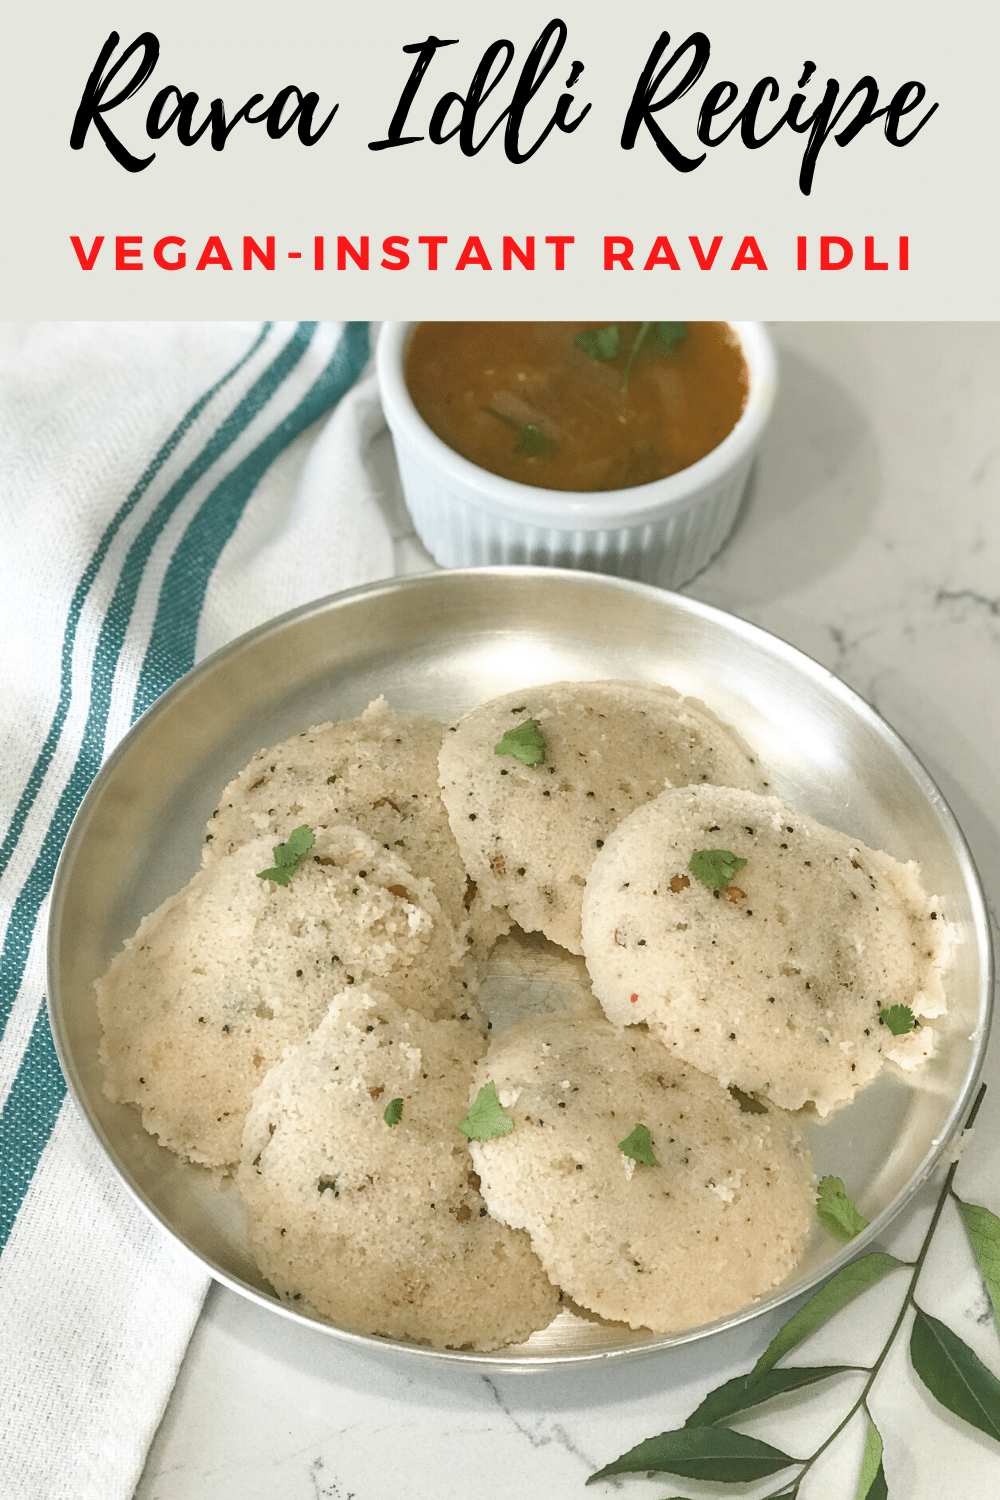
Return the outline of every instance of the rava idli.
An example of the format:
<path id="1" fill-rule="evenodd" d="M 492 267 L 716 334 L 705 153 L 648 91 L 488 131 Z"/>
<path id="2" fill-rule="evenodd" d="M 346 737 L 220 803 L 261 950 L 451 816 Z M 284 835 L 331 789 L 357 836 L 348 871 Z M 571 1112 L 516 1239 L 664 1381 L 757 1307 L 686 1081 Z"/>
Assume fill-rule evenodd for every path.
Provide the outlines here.
<path id="1" fill-rule="evenodd" d="M 605 1318 L 668 1334 L 716 1320 L 764 1295 L 788 1276 L 800 1256 L 814 1215 L 811 1162 L 791 1119 L 776 1108 L 748 1114 L 724 1087 L 667 1053 L 642 1027 L 621 1033 L 599 1014 L 585 1019 L 578 1013 L 529 1020 L 492 1041 L 474 1076 L 476 1090 L 491 1082 L 514 1122 L 509 1134 L 469 1144 L 491 1215 L 529 1233 L 533 1248 L 550 1276 L 573 1301 Z"/>
<path id="2" fill-rule="evenodd" d="M 326 826 L 352 823 L 383 845 L 402 855 L 415 873 L 432 881 L 437 900 L 482 962 L 499 933 L 510 925 L 501 911 L 491 909 L 468 879 L 438 787 L 438 755 L 445 726 L 420 713 L 393 711 L 380 696 L 357 718 L 319 725 L 255 754 L 248 765 L 226 786 L 208 826 L 202 861 L 206 864 L 246 842 L 264 836 L 274 842 L 302 823 L 316 830 Z"/>
<path id="3" fill-rule="evenodd" d="M 177 1153 L 210 1167 L 228 1167 L 237 1161 L 243 1122 L 253 1089 L 287 1046 L 301 1041 L 324 1015 L 333 994 L 350 985 L 374 981 L 394 998 L 431 1017 L 461 1017 L 469 1030 L 486 1030 L 474 1001 L 475 971 L 467 949 L 437 901 L 428 877 L 416 875 L 400 855 L 355 828 L 322 829 L 286 887 L 258 875 L 275 864 L 272 844 L 260 838 L 214 860 L 143 921 L 96 985 L 106 1089 L 110 1098 L 140 1106 L 144 1128 Z"/>
<path id="4" fill-rule="evenodd" d="M 791 1110 L 810 1104 L 823 1116 L 873 1079 L 888 1058 L 905 1068 L 917 1067 L 933 1052 L 934 1032 L 925 1022 L 946 1010 L 942 976 L 951 936 L 938 902 L 924 894 L 917 865 L 901 863 L 769 797 L 725 788 L 689 787 L 667 791 L 619 825 L 592 866 L 583 903 L 584 950 L 597 997 L 616 1026 L 643 1021 L 668 1049 L 718 1079 Z"/>
<path id="5" fill-rule="evenodd" d="M 558 1315 L 560 1296 L 531 1250 L 528 1237 L 489 1218 L 460 1125 L 474 1064 L 486 1044 L 481 1036 L 456 1021 L 430 1022 L 373 990 L 341 992 L 314 1033 L 270 1072 L 257 1090 L 246 1122 L 238 1184 L 249 1212 L 251 1244 L 262 1270 L 287 1303 L 359 1332 L 444 1347 L 486 1350 L 522 1341 Z"/>
<path id="6" fill-rule="evenodd" d="M 574 953 L 581 954 L 580 907 L 583 888 L 591 863 L 612 830 L 636 807 L 656 796 L 666 786 L 708 781 L 761 790 L 767 781 L 751 750 L 701 703 L 658 684 L 601 681 L 565 682 L 525 688 L 487 702 L 466 715 L 444 739 L 440 755 L 441 788 L 454 834 L 470 874 L 489 903 L 505 908 L 524 929 L 537 930 Z M 495 750 L 513 731 L 524 758 Z"/>

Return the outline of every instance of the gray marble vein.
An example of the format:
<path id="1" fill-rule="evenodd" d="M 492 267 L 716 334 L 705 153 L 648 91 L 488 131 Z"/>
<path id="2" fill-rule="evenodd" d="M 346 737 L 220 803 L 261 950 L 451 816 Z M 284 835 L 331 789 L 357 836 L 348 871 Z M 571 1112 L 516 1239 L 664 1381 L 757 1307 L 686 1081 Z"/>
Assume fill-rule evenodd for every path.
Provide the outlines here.
<path id="1" fill-rule="evenodd" d="M 990 324 L 779 324 L 782 383 L 775 416 L 736 529 L 720 556 L 685 592 L 760 624 L 815 657 L 868 699 L 910 743 L 953 806 L 978 862 L 995 925 L 1000 903 L 1000 328 Z M 415 1363 L 363 1355 L 295 1327 L 217 1286 L 209 1299 L 135 1496 L 141 1500 L 457 1500 L 476 1493 L 575 1500 L 618 1493 L 608 1485 L 584 1489 L 586 1474 L 643 1438 L 679 1424 L 709 1388 L 750 1365 L 781 1320 L 767 1317 L 737 1332 L 626 1365 L 519 1377 L 421 1371 Z M 1000 1448 L 964 1429 L 923 1392 L 899 1350 L 887 1364 L 872 1401 L 886 1446 L 890 1493 L 910 1500 L 1000 1493 Z M 1000 1372 L 1000 1340 L 956 1216 L 950 1214 L 926 1270 L 920 1296 L 927 1309 L 959 1326 L 984 1361 Z M 991 1091 L 959 1170 L 962 1194 L 1000 1211 L 1000 1040 L 986 1059 Z M 852 1500 L 864 1431 L 851 1427 L 801 1500 Z M 409 527 L 386 439 L 378 458 L 400 571 L 420 571 L 429 561 Z M 935 1195 L 924 1191 L 893 1227 L 885 1246 L 901 1256 L 915 1253 Z M 818 1341 L 817 1356 L 863 1345 L 873 1314 L 868 1306 Z M 653 1500 L 684 1485 L 636 1480 L 620 1491 Z"/>

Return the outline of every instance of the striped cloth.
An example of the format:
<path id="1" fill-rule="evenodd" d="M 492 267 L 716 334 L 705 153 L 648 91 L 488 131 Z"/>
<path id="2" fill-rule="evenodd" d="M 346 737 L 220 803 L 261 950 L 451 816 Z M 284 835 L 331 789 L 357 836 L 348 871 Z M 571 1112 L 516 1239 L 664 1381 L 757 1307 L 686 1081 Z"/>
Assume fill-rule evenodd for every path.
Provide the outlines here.
<path id="1" fill-rule="evenodd" d="M 124 1500 L 132 1494 L 205 1292 L 204 1270 L 136 1206 L 115 1178 L 71 1102 L 56 1059 L 44 1004 L 44 953 L 48 892 L 67 829 L 95 772 L 134 719 L 199 658 L 259 622 L 314 597 L 392 573 L 392 542 L 364 459 L 381 419 L 370 372 L 368 325 L 350 324 L 9 326 L 0 333 L 0 614 L 2 618 L 0 934 L 0 1495 L 6 1500 Z"/>

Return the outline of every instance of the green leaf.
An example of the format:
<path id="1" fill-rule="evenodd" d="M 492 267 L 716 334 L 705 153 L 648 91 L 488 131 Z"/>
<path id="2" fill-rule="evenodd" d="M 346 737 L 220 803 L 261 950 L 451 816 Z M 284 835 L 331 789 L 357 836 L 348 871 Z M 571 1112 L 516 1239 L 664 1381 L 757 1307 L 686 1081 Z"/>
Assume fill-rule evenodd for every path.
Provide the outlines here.
<path id="1" fill-rule="evenodd" d="M 908 1264 L 885 1252 L 874 1252 L 855 1261 L 838 1272 L 822 1287 L 783 1325 L 754 1366 L 751 1377 L 755 1377 L 770 1369 L 793 1348 L 824 1325 L 844 1307 L 890 1272 Z"/>
<path id="2" fill-rule="evenodd" d="M 519 426 L 520 438 L 515 448 L 516 452 L 530 456 L 538 456 L 552 446 L 549 440 L 537 425 L 532 423 L 526 423 Z"/>
<path id="3" fill-rule="evenodd" d="M 710 1426 L 669 1431 L 644 1441 L 589 1477 L 587 1484 L 620 1473 L 665 1472 L 693 1479 L 731 1483 L 744 1483 L 765 1477 L 800 1461 L 761 1441 L 723 1427 Z"/>
<path id="4" fill-rule="evenodd" d="M 273 853 L 277 865 L 298 865 L 309 850 L 313 847 L 315 840 L 312 830 L 306 825 L 300 825 L 290 835 L 285 843 L 274 848 Z"/>
<path id="5" fill-rule="evenodd" d="M 995 1318 L 1000 1330 L 1000 1218 L 983 1206 L 965 1202 L 954 1194 L 969 1241 L 975 1257 L 994 1311 Z"/>
<path id="6" fill-rule="evenodd" d="M 517 431 L 519 439 L 514 451 L 530 456 L 538 456 L 553 445 L 536 423 L 523 423 L 487 405 L 484 410 Z"/>
<path id="7" fill-rule="evenodd" d="M 882 1466 L 882 1458 L 883 1446 L 880 1434 L 869 1414 L 865 1448 L 862 1459 L 855 1500 L 868 1500 Z"/>
<path id="8" fill-rule="evenodd" d="M 494 754 L 514 756 L 523 763 L 530 766 L 545 762 L 545 741 L 537 720 L 530 719 L 515 728 L 504 733 L 501 739 L 494 747 Z"/>
<path id="9" fill-rule="evenodd" d="M 397 1124 L 401 1121 L 403 1113 L 404 1101 L 402 1097 L 398 1097 L 391 1100 L 387 1106 L 383 1114 L 383 1119 L 386 1124 L 391 1127 Z"/>
<path id="10" fill-rule="evenodd" d="M 768 1495 L 760 1497 L 760 1500 L 797 1500 L 798 1492 L 793 1484 L 791 1488 L 783 1487 L 777 1492 L 770 1492 Z M 665 1497 L 665 1500 L 690 1500 L 690 1497 L 674 1496 L 669 1497 Z"/>
<path id="11" fill-rule="evenodd" d="M 734 1378 L 708 1393 L 700 1405 L 686 1420 L 685 1426 L 710 1426 L 773 1398 L 817 1383 L 857 1367 L 845 1365 L 819 1367 L 798 1367 L 767 1370 L 756 1376 L 752 1373 Z"/>
<path id="12" fill-rule="evenodd" d="M 273 847 L 272 851 L 275 863 L 274 867 L 257 873 L 257 878 L 273 880 L 278 885 L 287 887 L 291 876 L 299 868 L 307 853 L 314 845 L 315 837 L 311 829 L 306 825 L 301 825 L 293 831 L 285 842 Z"/>
<path id="13" fill-rule="evenodd" d="M 615 358 L 620 349 L 620 331 L 618 325 L 609 325 L 598 329 L 580 332 L 574 339 L 575 346 L 596 360 L 605 361 Z"/>
<path id="14" fill-rule="evenodd" d="M 896 1004 L 879 1010 L 879 1019 L 890 1031 L 895 1036 L 904 1035 L 915 1029 L 917 1022 L 913 1012 L 908 1006 L 901 1004 Z"/>
<path id="15" fill-rule="evenodd" d="M 880 1461 L 878 1469 L 867 1494 L 867 1500 L 888 1500 L 887 1484 L 882 1460 Z"/>
<path id="16" fill-rule="evenodd" d="M 760 1497 L 760 1500 L 797 1500 L 798 1492 L 793 1482 L 791 1487 L 785 1487 L 783 1482 L 783 1487 L 778 1492 L 770 1492 L 768 1495 Z M 665 1500 L 690 1500 L 691 1497 L 673 1496 L 671 1497 L 665 1497 Z M 885 1496 L 882 1500 L 886 1500 Z"/>
<path id="17" fill-rule="evenodd" d="M 676 347 L 687 336 L 687 325 L 683 322 L 657 322 L 655 325 L 661 345 L 669 351 Z"/>
<path id="18" fill-rule="evenodd" d="M 910 1340 L 910 1354 L 913 1368 L 933 1396 L 953 1414 L 1000 1442 L 1000 1382 L 971 1349 L 946 1325 L 917 1307 Z"/>
<path id="19" fill-rule="evenodd" d="M 728 850 L 701 850 L 693 853 L 688 864 L 688 869 L 698 881 L 714 891 L 724 889 L 730 882 L 737 871 L 746 865 L 747 861 Z"/>
<path id="20" fill-rule="evenodd" d="M 460 1122 L 459 1127 L 470 1139 L 483 1141 L 508 1135 L 514 1128 L 513 1117 L 500 1104 L 494 1082 L 490 1080 L 480 1089 L 476 1099 L 470 1106 L 464 1119 Z"/>
<path id="21" fill-rule="evenodd" d="M 649 1130 L 644 1124 L 637 1123 L 631 1133 L 624 1139 L 618 1143 L 620 1151 L 628 1158 L 652 1167 L 660 1166 L 653 1153 L 651 1137 Z"/>
<path id="22" fill-rule="evenodd" d="M 838 1177 L 824 1176 L 818 1185 L 816 1210 L 818 1218 L 825 1228 L 836 1237 L 845 1241 L 851 1240 L 867 1226 L 869 1221 L 862 1216 L 848 1196 L 843 1181 Z"/>

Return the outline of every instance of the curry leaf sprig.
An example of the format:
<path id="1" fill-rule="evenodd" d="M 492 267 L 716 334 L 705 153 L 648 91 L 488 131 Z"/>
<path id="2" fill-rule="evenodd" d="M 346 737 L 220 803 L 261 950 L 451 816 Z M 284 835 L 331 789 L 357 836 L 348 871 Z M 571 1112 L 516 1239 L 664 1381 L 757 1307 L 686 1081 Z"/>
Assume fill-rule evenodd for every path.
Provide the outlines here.
<path id="1" fill-rule="evenodd" d="M 862 1413 L 866 1424 L 865 1446 L 857 1479 L 845 1482 L 844 1495 L 854 1486 L 855 1500 L 889 1500 L 882 1439 L 869 1408 L 870 1393 L 909 1313 L 913 1312 L 908 1351 L 912 1368 L 933 1398 L 954 1415 L 1000 1445 L 1000 1381 L 954 1331 L 920 1307 L 915 1295 L 923 1266 L 943 1212 L 950 1199 L 957 1208 L 1000 1329 L 1000 1218 L 986 1208 L 963 1201 L 953 1189 L 957 1158 L 950 1165 L 918 1255 L 912 1263 L 875 1250 L 836 1272 L 778 1331 L 751 1371 L 711 1390 L 681 1428 L 645 1440 L 589 1477 L 588 1483 L 623 1474 L 669 1474 L 717 1484 L 744 1484 L 782 1474 L 764 1500 L 797 1500 L 803 1480 L 851 1422 Z M 867 1377 L 852 1407 L 810 1455 L 800 1458 L 729 1427 L 726 1423 L 777 1397 L 827 1381 L 848 1371 Z M 899 1314 L 873 1364 L 780 1367 L 779 1361 L 860 1295 L 894 1271 L 910 1270 Z M 818 1210 L 822 1223 L 849 1239 L 865 1225 L 838 1178 L 824 1178 L 819 1187 Z M 981 1086 L 964 1128 L 971 1129 L 986 1090 Z"/>

